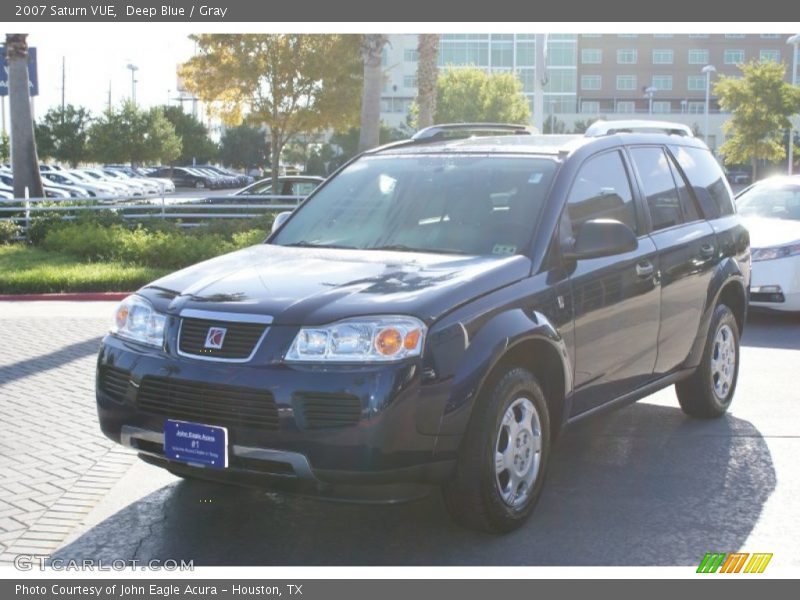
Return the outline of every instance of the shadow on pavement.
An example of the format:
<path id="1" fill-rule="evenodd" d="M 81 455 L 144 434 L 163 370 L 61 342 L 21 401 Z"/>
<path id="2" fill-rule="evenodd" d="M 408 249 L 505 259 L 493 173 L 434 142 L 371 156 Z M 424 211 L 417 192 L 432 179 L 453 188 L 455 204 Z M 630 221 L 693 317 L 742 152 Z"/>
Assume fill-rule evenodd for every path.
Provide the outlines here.
<path id="1" fill-rule="evenodd" d="M 748 317 L 741 342 L 742 346 L 767 348 L 788 349 L 800 349 L 800 316 L 793 314 L 752 310 L 748 313 Z"/>
<path id="2" fill-rule="evenodd" d="M 53 352 L 30 358 L 11 364 L 0 366 L 0 385 L 32 375 L 41 373 L 58 368 L 63 365 L 82 358 L 88 355 L 96 354 L 99 349 L 102 337 L 96 337 L 84 341 L 65 346 Z"/>
<path id="3" fill-rule="evenodd" d="M 424 499 L 400 505 L 351 505 L 195 482 L 172 483 L 115 514 L 54 555 L 63 559 L 192 559 L 199 565 L 696 565 L 707 551 L 731 552 L 741 548 L 777 483 L 771 457 L 762 436 L 750 423 L 730 416 L 714 421 L 692 421 L 676 408 L 637 404 L 566 431 L 554 452 L 548 483 L 533 518 L 520 530 L 503 537 L 463 530 L 451 522 L 436 490 Z"/>

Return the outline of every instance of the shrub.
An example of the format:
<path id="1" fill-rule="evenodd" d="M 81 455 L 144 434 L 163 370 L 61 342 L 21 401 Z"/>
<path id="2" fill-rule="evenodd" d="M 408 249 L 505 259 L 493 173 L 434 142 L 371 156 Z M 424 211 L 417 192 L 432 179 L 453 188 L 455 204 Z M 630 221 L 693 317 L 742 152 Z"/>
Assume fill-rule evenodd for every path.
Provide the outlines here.
<path id="1" fill-rule="evenodd" d="M 20 227 L 13 221 L 5 220 L 0 222 L 0 245 L 8 244 L 15 240 L 20 235 Z"/>
<path id="2" fill-rule="evenodd" d="M 29 223 L 26 233 L 26 238 L 29 244 L 36 246 L 41 245 L 47 234 L 54 229 L 60 227 L 66 223 L 58 213 L 41 213 L 37 216 L 32 218 Z"/>
<path id="3" fill-rule="evenodd" d="M 237 248 L 242 248 L 261 243 L 266 239 L 268 232 L 260 229 L 256 229 L 249 231 L 244 231 L 232 234 L 232 244 Z"/>

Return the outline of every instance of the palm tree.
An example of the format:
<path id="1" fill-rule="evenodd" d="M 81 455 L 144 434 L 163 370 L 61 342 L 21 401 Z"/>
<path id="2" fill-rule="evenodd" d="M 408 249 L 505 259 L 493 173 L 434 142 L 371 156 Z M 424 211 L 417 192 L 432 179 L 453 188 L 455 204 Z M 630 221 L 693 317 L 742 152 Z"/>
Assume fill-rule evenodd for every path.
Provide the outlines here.
<path id="1" fill-rule="evenodd" d="M 418 96 L 417 102 L 418 108 L 417 127 L 421 129 L 433 125 L 435 116 L 437 94 L 439 34 L 420 34 L 418 38 L 418 59 L 417 74 Z"/>
<path id="2" fill-rule="evenodd" d="M 388 43 L 388 36 L 381 34 L 367 34 L 362 37 L 361 53 L 364 64 L 364 74 L 361 113 L 361 124 L 358 148 L 359 152 L 378 146 L 380 133 L 380 94 L 383 83 L 382 60 L 383 47 Z"/>
<path id="3" fill-rule="evenodd" d="M 38 164 L 29 92 L 27 34 L 6 34 L 6 46 L 8 70 L 9 106 L 11 130 L 11 161 L 15 197 L 24 197 L 26 188 L 30 197 L 44 197 Z"/>

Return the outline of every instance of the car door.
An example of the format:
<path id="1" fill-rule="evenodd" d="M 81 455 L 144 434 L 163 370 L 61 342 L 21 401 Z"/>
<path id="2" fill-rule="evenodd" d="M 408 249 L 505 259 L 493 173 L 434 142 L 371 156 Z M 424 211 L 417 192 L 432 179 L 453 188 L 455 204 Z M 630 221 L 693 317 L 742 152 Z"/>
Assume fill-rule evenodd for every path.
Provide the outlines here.
<path id="1" fill-rule="evenodd" d="M 589 219 L 608 218 L 619 220 L 637 233 L 638 245 L 636 250 L 621 255 L 577 261 L 570 276 L 574 311 L 574 393 L 572 405 L 572 416 L 592 409 L 634 390 L 652 379 L 657 353 L 657 342 L 660 312 L 660 301 L 656 247 L 645 231 L 626 159 L 618 149 L 591 156 L 578 170 L 568 196 L 565 218 L 569 219 L 573 238 L 582 222 Z"/>
<path id="2" fill-rule="evenodd" d="M 661 283 L 661 323 L 658 339 L 658 356 L 655 369 L 656 375 L 663 375 L 678 367 L 687 357 L 696 337 L 707 296 L 714 267 L 717 262 L 717 251 L 714 229 L 701 216 L 700 210 L 672 156 L 662 146 L 637 146 L 628 150 L 647 205 L 651 237 L 658 251 Z"/>

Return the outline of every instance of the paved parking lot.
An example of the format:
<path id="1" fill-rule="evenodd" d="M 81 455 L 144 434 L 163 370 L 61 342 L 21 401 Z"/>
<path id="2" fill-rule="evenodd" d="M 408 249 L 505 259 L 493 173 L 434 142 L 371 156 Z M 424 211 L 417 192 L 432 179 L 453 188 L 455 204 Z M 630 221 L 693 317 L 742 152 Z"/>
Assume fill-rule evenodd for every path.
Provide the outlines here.
<path id="1" fill-rule="evenodd" d="M 534 517 L 524 528 L 507 536 L 482 535 L 453 526 L 437 493 L 400 505 L 354 505 L 294 497 L 262 491 L 183 482 L 158 469 L 135 461 L 129 452 L 115 448 L 98 432 L 93 401 L 93 366 L 97 344 L 106 326 L 110 305 L 59 303 L 4 303 L 0 305 L 0 333 L 6 344 L 0 359 L 0 404 L 5 434 L 0 441 L 0 561 L 21 552 L 54 553 L 61 558 L 195 559 L 195 564 L 266 565 L 277 564 L 330 565 L 434 564 L 477 565 L 694 565 L 709 551 L 730 552 L 737 550 L 775 553 L 772 565 L 800 565 L 796 541 L 800 536 L 800 469 L 797 462 L 800 446 L 798 365 L 800 361 L 800 319 L 759 315 L 751 317 L 743 342 L 740 384 L 730 415 L 709 423 L 684 418 L 671 389 L 566 432 L 555 449 L 549 480 Z"/>

